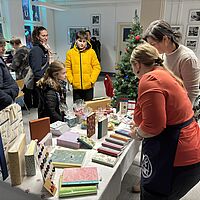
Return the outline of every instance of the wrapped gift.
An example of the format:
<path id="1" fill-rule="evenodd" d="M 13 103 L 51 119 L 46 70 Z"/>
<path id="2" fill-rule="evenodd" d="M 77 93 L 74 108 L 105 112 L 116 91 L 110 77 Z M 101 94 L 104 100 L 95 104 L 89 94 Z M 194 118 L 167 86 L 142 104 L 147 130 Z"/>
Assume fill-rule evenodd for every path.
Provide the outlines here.
<path id="1" fill-rule="evenodd" d="M 76 126 L 77 124 L 77 117 L 75 116 L 65 116 L 64 119 L 65 123 L 66 121 L 67 123 L 70 128 Z"/>

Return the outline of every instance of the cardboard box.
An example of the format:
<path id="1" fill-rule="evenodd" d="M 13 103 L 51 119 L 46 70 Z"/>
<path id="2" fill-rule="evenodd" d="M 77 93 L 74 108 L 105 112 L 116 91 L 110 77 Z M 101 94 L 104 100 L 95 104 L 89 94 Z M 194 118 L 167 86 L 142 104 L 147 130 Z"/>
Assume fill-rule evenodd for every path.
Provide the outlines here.
<path id="1" fill-rule="evenodd" d="M 91 101 L 85 101 L 85 103 L 87 106 L 92 108 L 93 110 L 94 111 L 99 109 L 97 108 L 106 108 L 108 104 L 109 106 L 111 102 L 111 99 L 109 98 L 102 98 L 104 99 L 100 98 L 102 99 L 95 99 Z"/>

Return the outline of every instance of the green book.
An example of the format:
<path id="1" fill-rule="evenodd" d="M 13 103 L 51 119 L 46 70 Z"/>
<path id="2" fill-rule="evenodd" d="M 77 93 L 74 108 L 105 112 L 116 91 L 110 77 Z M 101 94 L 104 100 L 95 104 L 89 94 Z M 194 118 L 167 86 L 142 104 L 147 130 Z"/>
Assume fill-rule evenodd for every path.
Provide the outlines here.
<path id="1" fill-rule="evenodd" d="M 86 153 L 85 151 L 73 150 L 60 150 L 56 149 L 53 153 L 50 159 L 52 160 L 52 165 L 53 163 L 54 167 L 62 168 L 69 167 L 81 167 L 82 164 Z"/>
<path id="2" fill-rule="evenodd" d="M 63 188 L 62 183 L 62 174 L 60 177 L 59 192 L 59 196 L 60 198 L 65 197 L 78 196 L 94 194 L 97 194 L 97 187 L 96 185 L 80 186 L 65 187 L 65 185 Z"/>

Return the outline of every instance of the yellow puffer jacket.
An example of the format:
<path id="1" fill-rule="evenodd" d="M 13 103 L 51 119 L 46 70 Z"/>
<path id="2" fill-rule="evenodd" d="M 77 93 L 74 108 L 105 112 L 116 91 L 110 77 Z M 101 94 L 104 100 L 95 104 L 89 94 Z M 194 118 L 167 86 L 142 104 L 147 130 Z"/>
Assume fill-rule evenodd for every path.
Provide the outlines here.
<path id="1" fill-rule="evenodd" d="M 97 79 L 99 74 L 101 70 L 100 64 L 98 60 L 95 52 L 91 47 L 89 44 L 89 48 L 83 51 L 79 51 L 76 46 L 75 44 L 74 47 L 68 51 L 67 50 L 66 57 L 66 72 L 67 78 L 70 84 L 72 84 L 73 88 L 76 89 L 82 89 L 84 90 L 92 88 Z"/>

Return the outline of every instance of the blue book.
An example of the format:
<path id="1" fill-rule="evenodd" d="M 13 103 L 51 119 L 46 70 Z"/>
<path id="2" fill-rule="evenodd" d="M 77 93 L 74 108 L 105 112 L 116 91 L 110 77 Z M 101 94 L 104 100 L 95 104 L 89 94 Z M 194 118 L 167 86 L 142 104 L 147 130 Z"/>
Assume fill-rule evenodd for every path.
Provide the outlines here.
<path id="1" fill-rule="evenodd" d="M 7 165 L 5 157 L 3 145 L 2 140 L 1 133 L 0 135 L 0 163 L 1 171 L 3 179 L 4 181 L 8 176 L 8 172 Z"/>

